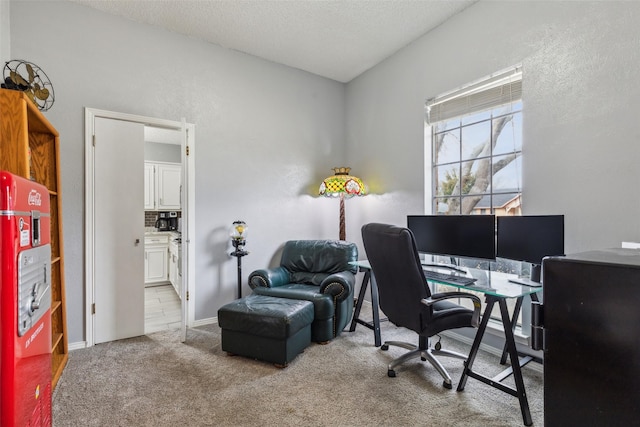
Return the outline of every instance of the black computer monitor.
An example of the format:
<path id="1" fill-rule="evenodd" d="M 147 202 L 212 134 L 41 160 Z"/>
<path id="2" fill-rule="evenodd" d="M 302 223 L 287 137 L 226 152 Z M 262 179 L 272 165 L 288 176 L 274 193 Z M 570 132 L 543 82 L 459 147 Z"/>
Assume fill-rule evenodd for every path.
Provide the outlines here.
<path id="1" fill-rule="evenodd" d="M 536 216 L 497 216 L 497 246 L 496 257 L 513 260 L 527 262 L 532 264 L 531 280 L 540 282 L 540 266 L 545 256 L 564 255 L 564 215 L 540 215 Z"/>
<path id="2" fill-rule="evenodd" d="M 407 220 L 407 226 L 414 235 L 418 251 L 427 254 L 495 260 L 495 215 L 408 215 Z"/>

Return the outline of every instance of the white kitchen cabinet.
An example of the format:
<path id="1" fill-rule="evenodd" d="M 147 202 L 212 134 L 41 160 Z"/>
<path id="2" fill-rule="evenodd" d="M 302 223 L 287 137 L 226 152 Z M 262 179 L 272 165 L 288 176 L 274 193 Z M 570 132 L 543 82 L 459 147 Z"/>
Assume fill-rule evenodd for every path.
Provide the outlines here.
<path id="1" fill-rule="evenodd" d="M 158 210 L 180 210 L 181 208 L 181 165 L 159 163 L 157 166 L 157 194 Z"/>
<path id="2" fill-rule="evenodd" d="M 181 184 L 182 168 L 180 164 L 172 163 L 150 162 L 145 162 L 145 210 L 168 211 L 174 211 L 181 210 Z"/>
<path id="3" fill-rule="evenodd" d="M 168 271 L 168 252 L 169 240 L 168 235 L 160 235 L 156 236 L 145 236 L 145 254 L 144 258 L 145 276 L 145 285 L 166 282 L 169 280 Z"/>

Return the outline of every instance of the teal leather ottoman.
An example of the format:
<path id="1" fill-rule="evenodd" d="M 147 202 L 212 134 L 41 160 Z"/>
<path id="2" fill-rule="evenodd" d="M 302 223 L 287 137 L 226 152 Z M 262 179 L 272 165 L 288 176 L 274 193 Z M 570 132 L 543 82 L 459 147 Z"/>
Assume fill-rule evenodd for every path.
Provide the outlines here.
<path id="1" fill-rule="evenodd" d="M 248 357 L 273 363 L 283 368 L 308 346 L 311 341 L 311 324 L 314 318 L 314 305 L 309 301 L 258 295 L 250 295 L 227 304 L 218 310 L 218 323 L 221 328 L 222 340 L 222 350 L 229 353 Z"/>

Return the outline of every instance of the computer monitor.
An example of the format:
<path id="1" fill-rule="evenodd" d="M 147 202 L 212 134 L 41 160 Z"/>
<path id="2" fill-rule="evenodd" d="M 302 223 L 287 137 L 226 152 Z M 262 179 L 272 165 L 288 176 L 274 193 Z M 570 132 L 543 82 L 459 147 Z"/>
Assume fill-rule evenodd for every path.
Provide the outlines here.
<path id="1" fill-rule="evenodd" d="M 427 254 L 495 260 L 495 215 L 408 215 L 407 220 L 407 226 L 414 235 L 418 251 Z"/>
<path id="2" fill-rule="evenodd" d="M 531 280 L 540 282 L 540 266 L 545 256 L 564 255 L 564 215 L 540 215 L 536 216 L 497 216 L 497 242 L 496 257 L 532 263 Z"/>

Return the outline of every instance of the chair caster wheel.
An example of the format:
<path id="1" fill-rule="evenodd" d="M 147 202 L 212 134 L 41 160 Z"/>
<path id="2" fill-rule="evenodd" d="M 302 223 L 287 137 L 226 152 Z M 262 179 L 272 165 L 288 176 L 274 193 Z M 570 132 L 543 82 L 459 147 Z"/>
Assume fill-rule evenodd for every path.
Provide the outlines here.
<path id="1" fill-rule="evenodd" d="M 388 377 L 392 377 L 390 378 L 396 377 L 396 374 L 394 370 L 388 370 Z"/>
<path id="2" fill-rule="evenodd" d="M 443 382 L 443 387 L 447 389 L 452 389 L 452 384 L 450 382 L 444 381 Z"/>
<path id="3" fill-rule="evenodd" d="M 384 345 L 381 345 L 380 349 L 384 351 L 387 351 L 389 348 L 390 347 L 386 344 L 382 344 Z"/>
<path id="4" fill-rule="evenodd" d="M 423 357 L 421 357 L 422 362 L 423 361 L 426 361 L 427 359 Z"/>

